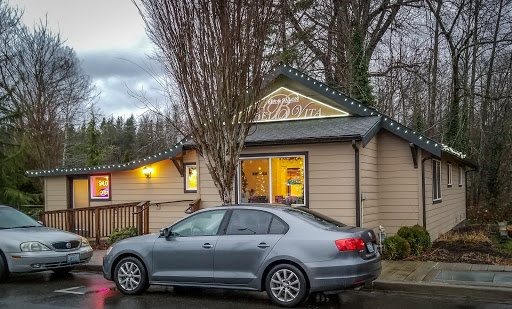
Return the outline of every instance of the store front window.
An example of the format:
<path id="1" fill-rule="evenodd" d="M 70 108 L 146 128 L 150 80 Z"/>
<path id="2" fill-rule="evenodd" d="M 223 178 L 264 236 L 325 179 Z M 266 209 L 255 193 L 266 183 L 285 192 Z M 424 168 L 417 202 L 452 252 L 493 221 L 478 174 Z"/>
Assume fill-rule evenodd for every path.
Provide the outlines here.
<path id="1" fill-rule="evenodd" d="M 303 205 L 305 204 L 305 156 L 270 156 L 262 158 L 244 158 L 240 159 L 239 198 L 240 203 L 273 203 Z"/>

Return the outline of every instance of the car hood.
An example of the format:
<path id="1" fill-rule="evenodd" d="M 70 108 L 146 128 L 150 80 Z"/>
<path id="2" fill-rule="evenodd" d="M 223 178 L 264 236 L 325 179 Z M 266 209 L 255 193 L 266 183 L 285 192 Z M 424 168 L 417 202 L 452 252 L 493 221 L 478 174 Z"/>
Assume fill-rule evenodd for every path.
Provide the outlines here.
<path id="1" fill-rule="evenodd" d="M 0 239 L 8 239 L 11 241 L 17 241 L 21 242 L 32 241 L 37 241 L 41 242 L 45 244 L 50 244 L 54 242 L 60 241 L 81 240 L 81 237 L 73 233 L 68 232 L 56 229 L 45 227 L 31 227 L 27 228 L 22 228 L 8 229 L 0 230 Z"/>
<path id="2" fill-rule="evenodd" d="M 116 245 L 125 245 L 144 242 L 152 241 L 156 240 L 159 236 L 159 234 L 157 233 L 152 233 L 154 234 L 150 234 L 132 237 L 121 240 L 113 244 Z"/>

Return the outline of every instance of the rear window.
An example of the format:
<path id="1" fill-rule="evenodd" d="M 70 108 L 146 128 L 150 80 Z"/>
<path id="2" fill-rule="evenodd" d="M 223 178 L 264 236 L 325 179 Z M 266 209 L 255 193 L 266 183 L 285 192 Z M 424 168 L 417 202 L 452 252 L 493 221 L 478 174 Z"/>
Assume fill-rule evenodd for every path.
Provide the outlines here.
<path id="1" fill-rule="evenodd" d="M 291 208 L 283 210 L 284 211 L 305 221 L 321 227 L 328 228 L 344 227 L 347 225 L 334 219 L 304 207 L 297 207 L 295 208 Z"/>

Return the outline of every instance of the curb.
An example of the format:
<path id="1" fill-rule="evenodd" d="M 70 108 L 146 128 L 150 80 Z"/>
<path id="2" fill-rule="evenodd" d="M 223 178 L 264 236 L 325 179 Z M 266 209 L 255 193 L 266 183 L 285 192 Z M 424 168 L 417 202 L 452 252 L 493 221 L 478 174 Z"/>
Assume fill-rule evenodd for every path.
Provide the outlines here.
<path id="1" fill-rule="evenodd" d="M 375 280 L 372 285 L 372 290 L 378 290 L 419 294 L 441 296 L 439 295 L 476 299 L 499 300 L 503 302 L 512 302 L 512 288 L 502 287 L 480 286 L 463 285 L 443 283 L 429 283 L 401 282 L 383 281 Z"/>
<path id="2" fill-rule="evenodd" d="M 79 265 L 74 267 L 74 270 L 84 271 L 97 272 L 101 272 L 102 274 L 102 267 L 101 265 L 97 265 L 83 264 L 84 265 Z"/>

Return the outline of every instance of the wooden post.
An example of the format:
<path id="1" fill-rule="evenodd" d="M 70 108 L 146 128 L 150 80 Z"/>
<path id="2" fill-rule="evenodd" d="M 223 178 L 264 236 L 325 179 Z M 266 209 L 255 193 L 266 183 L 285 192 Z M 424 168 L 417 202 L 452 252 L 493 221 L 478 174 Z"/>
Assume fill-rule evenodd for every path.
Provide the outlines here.
<path id="1" fill-rule="evenodd" d="M 141 212 L 143 205 L 142 207 L 140 203 L 136 206 L 136 213 L 137 227 L 138 235 L 142 235 L 143 233 L 143 217 L 142 210 Z"/>
<path id="2" fill-rule="evenodd" d="M 144 211 L 144 234 L 149 234 L 149 201 L 144 204 L 146 208 Z"/>
<path id="3" fill-rule="evenodd" d="M 73 214 L 72 210 L 67 210 L 65 214 L 66 214 L 66 226 L 67 224 L 66 230 L 70 232 L 73 232 L 73 222 L 72 218 Z"/>
<path id="4" fill-rule="evenodd" d="M 40 221 L 44 224 L 42 225 L 46 226 L 46 219 L 45 212 L 41 212 L 43 213 L 40 213 Z"/>
<path id="5" fill-rule="evenodd" d="M 96 208 L 94 210 L 95 221 L 96 227 L 95 225 L 96 237 L 96 245 L 97 247 L 100 243 L 100 209 Z"/>

